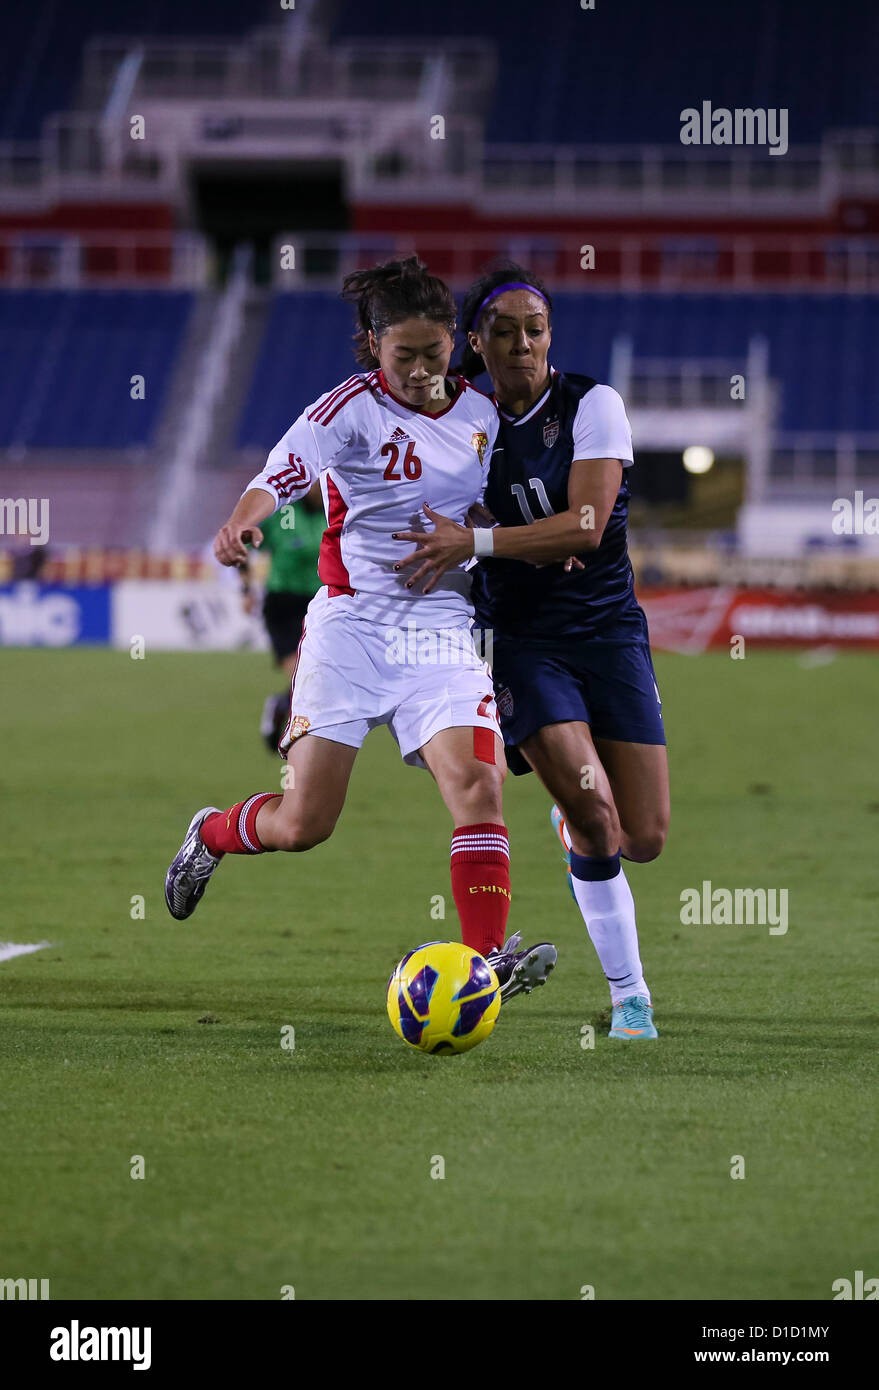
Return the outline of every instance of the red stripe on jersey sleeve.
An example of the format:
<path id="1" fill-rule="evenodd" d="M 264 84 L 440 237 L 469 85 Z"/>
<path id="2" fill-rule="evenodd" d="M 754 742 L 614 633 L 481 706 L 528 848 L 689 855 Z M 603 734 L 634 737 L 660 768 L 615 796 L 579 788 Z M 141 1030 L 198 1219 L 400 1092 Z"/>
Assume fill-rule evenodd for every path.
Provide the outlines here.
<path id="1" fill-rule="evenodd" d="M 295 492 L 310 488 L 312 481 L 307 467 L 300 456 L 288 453 L 288 467 L 282 469 L 265 479 L 269 485 L 274 487 L 279 499 L 289 498 Z"/>
<path id="2" fill-rule="evenodd" d="M 340 411 L 353 399 L 369 389 L 368 383 L 362 383 L 344 397 L 321 419 L 316 423 L 327 426 Z"/>
<path id="3" fill-rule="evenodd" d="M 306 417 L 310 420 L 319 421 L 321 417 L 327 410 L 341 395 L 350 390 L 359 383 L 360 378 L 355 375 L 351 377 L 328 394 Z"/>

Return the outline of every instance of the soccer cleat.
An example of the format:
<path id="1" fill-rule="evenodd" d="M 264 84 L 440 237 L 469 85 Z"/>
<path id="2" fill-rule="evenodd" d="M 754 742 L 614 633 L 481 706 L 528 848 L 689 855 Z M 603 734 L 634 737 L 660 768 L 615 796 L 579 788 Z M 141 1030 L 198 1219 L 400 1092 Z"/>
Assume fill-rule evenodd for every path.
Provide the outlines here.
<path id="1" fill-rule="evenodd" d="M 611 1024 L 608 1037 L 625 1040 L 648 1039 L 656 1039 L 658 1034 L 653 1022 L 653 1007 L 645 996 L 632 995 L 622 1000 L 613 1006 Z"/>
<path id="2" fill-rule="evenodd" d="M 565 823 L 563 814 L 558 805 L 554 804 L 551 811 L 551 819 L 552 825 L 558 836 L 561 843 L 567 866 L 567 880 L 570 893 L 576 904 L 576 896 L 573 885 L 572 871 L 570 865 L 570 850 L 567 845 L 564 836 Z"/>
<path id="3" fill-rule="evenodd" d="M 497 975 L 501 988 L 500 992 L 502 1003 L 523 991 L 530 994 L 535 987 L 544 984 L 557 962 L 557 948 L 551 944 L 544 942 L 523 950 L 516 950 L 521 940 L 521 933 L 515 933 L 500 950 L 494 948 L 485 958 Z"/>
<path id="4" fill-rule="evenodd" d="M 199 831 L 206 817 L 220 809 L 212 806 L 201 809 L 191 820 L 183 844 L 175 856 L 166 874 L 164 892 L 166 904 L 171 915 L 178 920 L 184 920 L 191 915 L 204 893 L 211 876 L 223 857 L 212 855 L 202 842 Z"/>
<path id="5" fill-rule="evenodd" d="M 290 702 L 290 692 L 269 695 L 265 700 L 260 724 L 260 733 L 272 753 L 278 753 L 278 746 L 288 718 Z"/>

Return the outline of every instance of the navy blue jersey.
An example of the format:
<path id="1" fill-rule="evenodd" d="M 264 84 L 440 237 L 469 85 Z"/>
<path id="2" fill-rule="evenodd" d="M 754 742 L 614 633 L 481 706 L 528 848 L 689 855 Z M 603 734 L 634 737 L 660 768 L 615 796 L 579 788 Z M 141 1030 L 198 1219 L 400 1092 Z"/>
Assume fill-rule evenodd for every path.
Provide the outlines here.
<path id="1" fill-rule="evenodd" d="M 537 641 L 592 637 L 620 618 L 637 610 L 627 544 L 628 484 L 625 470 L 632 461 L 631 434 L 622 400 L 616 392 L 589 377 L 552 371 L 550 383 L 543 397 L 523 417 L 515 418 L 500 411 L 501 425 L 491 460 L 484 503 L 502 527 L 521 526 L 568 509 L 568 477 L 573 459 L 619 457 L 625 466 L 621 486 L 598 549 L 581 555 L 585 569 L 565 573 L 562 561 L 540 567 L 524 561 L 486 557 L 471 570 L 477 625 Z"/>

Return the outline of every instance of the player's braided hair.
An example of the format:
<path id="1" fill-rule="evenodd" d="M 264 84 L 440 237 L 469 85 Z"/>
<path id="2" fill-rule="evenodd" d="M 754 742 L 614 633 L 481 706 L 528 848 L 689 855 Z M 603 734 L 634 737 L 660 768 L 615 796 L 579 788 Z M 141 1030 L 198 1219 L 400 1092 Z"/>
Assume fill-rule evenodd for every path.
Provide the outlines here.
<path id="1" fill-rule="evenodd" d="M 541 294 L 546 301 L 548 322 L 552 320 L 552 299 L 542 280 L 519 264 L 509 260 L 501 260 L 493 263 L 470 287 L 464 297 L 460 324 L 465 334 L 475 330 L 485 317 L 492 314 L 492 305 L 488 304 L 479 312 L 484 300 L 495 290 L 508 283 L 523 283 L 531 286 Z M 486 370 L 483 358 L 466 341 L 459 363 L 451 369 L 471 381 Z"/>
<path id="2" fill-rule="evenodd" d="M 341 293 L 343 299 L 356 305 L 358 326 L 354 335 L 355 357 L 359 364 L 369 367 L 380 365 L 369 348 L 368 333 L 370 328 L 377 339 L 392 325 L 413 317 L 421 317 L 443 325 L 454 340 L 457 312 L 454 297 L 443 281 L 429 274 L 426 266 L 414 255 L 403 259 L 391 260 L 368 269 L 355 271 L 345 277 Z"/>

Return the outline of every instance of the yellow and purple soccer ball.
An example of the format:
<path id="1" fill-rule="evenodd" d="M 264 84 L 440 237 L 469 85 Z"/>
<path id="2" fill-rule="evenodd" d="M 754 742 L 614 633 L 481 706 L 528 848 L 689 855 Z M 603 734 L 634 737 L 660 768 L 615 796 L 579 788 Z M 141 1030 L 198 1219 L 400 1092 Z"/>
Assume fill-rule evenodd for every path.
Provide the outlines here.
<path id="1" fill-rule="evenodd" d="M 437 941 L 424 944 L 404 956 L 390 977 L 387 993 L 387 1011 L 395 1031 L 410 1047 L 429 1054 L 450 1055 L 468 1051 L 486 1039 L 494 1027 L 501 1005 L 500 986 L 496 973 L 480 954 L 459 942 Z"/>

